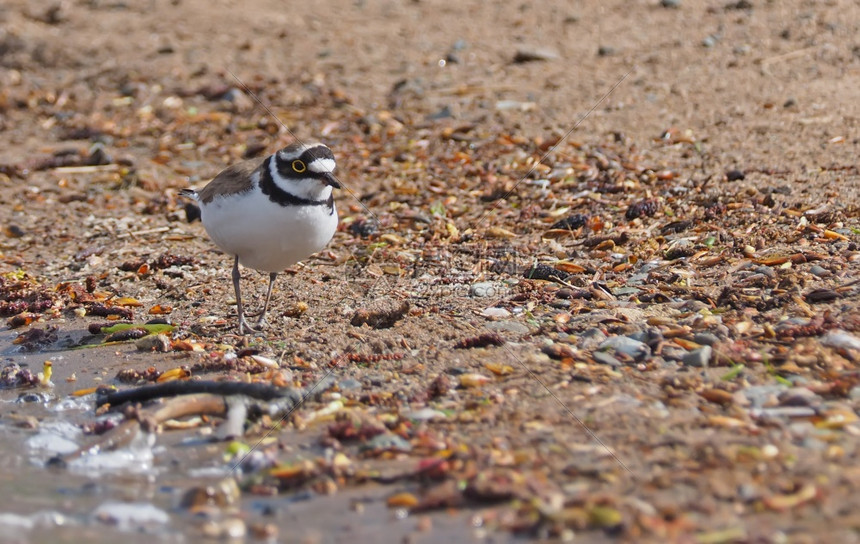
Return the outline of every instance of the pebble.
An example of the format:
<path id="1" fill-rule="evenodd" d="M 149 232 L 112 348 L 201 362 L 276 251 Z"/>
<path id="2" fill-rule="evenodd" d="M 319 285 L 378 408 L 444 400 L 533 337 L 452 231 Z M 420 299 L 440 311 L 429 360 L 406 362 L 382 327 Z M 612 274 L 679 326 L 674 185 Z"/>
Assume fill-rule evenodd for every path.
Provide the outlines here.
<path id="1" fill-rule="evenodd" d="M 363 451 L 383 450 L 392 451 L 410 452 L 412 450 L 412 446 L 410 442 L 395 434 L 380 434 L 370 440 L 359 448 Z"/>
<path id="2" fill-rule="evenodd" d="M 542 352 L 554 359 L 560 360 L 572 358 L 574 357 L 576 352 L 569 346 L 565 344 L 554 343 L 542 347 Z"/>
<path id="3" fill-rule="evenodd" d="M 682 364 L 695 367 L 707 367 L 712 355 L 712 349 L 710 345 L 705 345 L 700 348 L 693 350 L 681 357 Z"/>
<path id="4" fill-rule="evenodd" d="M 550 48 L 534 47 L 524 47 L 517 50 L 512 61 L 518 63 L 522 63 L 536 61 L 547 61 L 559 58 L 558 52 Z"/>
<path id="5" fill-rule="evenodd" d="M 346 378 L 346 379 L 339 381 L 337 385 L 340 390 L 343 391 L 357 390 L 362 388 L 363 384 L 359 381 L 351 378 Z"/>
<path id="6" fill-rule="evenodd" d="M 579 339 L 578 348 L 585 350 L 592 350 L 597 349 L 599 345 L 607 339 L 607 335 L 601 330 L 597 328 L 591 328 L 586 330 L 578 337 Z"/>
<path id="7" fill-rule="evenodd" d="M 752 484 L 745 483 L 738 485 L 737 491 L 737 495 L 740 500 L 747 503 L 752 502 L 758 500 L 761 496 L 760 492 L 756 486 Z"/>
<path id="8" fill-rule="evenodd" d="M 408 419 L 416 421 L 428 421 L 436 419 L 446 419 L 447 415 L 443 412 L 427 407 L 417 410 L 407 411 L 403 413 L 403 416 Z"/>
<path id="9" fill-rule="evenodd" d="M 834 329 L 827 332 L 820 340 L 821 344 L 830 347 L 837 349 L 850 350 L 860 350 L 860 338 L 842 330 L 838 329 Z"/>
<path id="10" fill-rule="evenodd" d="M 821 403 L 821 398 L 815 393 L 809 389 L 804 387 L 793 387 L 781 393 L 778 397 L 780 406 L 801 406 L 814 407 Z"/>
<path id="11" fill-rule="evenodd" d="M 696 300 L 690 300 L 683 303 L 679 308 L 682 312 L 698 312 L 704 309 L 710 308 L 709 306 L 703 302 Z"/>
<path id="12" fill-rule="evenodd" d="M 657 328 L 649 328 L 648 330 L 638 331 L 627 335 L 627 337 L 644 343 L 652 349 L 660 344 L 664 340 L 662 333 Z"/>
<path id="13" fill-rule="evenodd" d="M 815 416 L 817 412 L 815 409 L 807 406 L 779 406 L 781 407 L 764 408 L 753 411 L 758 413 L 752 413 L 753 416 L 777 418 L 802 418 Z"/>
<path id="14" fill-rule="evenodd" d="M 626 285 L 633 285 L 640 284 L 647 280 L 649 276 L 649 273 L 638 273 L 630 276 L 626 281 Z"/>
<path id="15" fill-rule="evenodd" d="M 497 321 L 486 323 L 486 328 L 496 332 L 509 332 L 518 335 L 529 334 L 529 328 L 523 324 L 515 321 L 505 320 L 500 321 Z"/>
<path id="16" fill-rule="evenodd" d="M 108 524 L 118 526 L 122 529 L 128 530 L 138 526 L 143 527 L 158 524 L 165 524 L 169 522 L 169 514 L 149 503 L 143 502 L 129 502 L 107 501 L 98 506 L 92 513 L 93 519 Z"/>
<path id="17" fill-rule="evenodd" d="M 526 356 L 524 362 L 526 367 L 530 369 L 534 369 L 539 368 L 551 362 L 550 356 L 545 353 L 541 352 L 533 352 Z"/>
<path id="18" fill-rule="evenodd" d="M 614 368 L 619 367 L 623 364 L 620 361 L 611 355 L 606 352 L 600 351 L 595 351 L 591 354 L 594 360 L 599 363 L 608 365 Z"/>
<path id="19" fill-rule="evenodd" d="M 611 290 L 614 296 L 621 297 L 625 297 L 637 294 L 643 290 L 635 287 L 627 287 L 623 287 Z"/>
<path id="20" fill-rule="evenodd" d="M 477 297 L 481 298 L 486 297 L 493 297 L 501 295 L 504 289 L 501 284 L 493 282 L 478 282 L 471 285 L 469 293 L 471 297 Z"/>
<path id="21" fill-rule="evenodd" d="M 243 540 L 247 533 L 247 527 L 245 521 L 235 516 L 230 518 L 215 520 L 207 520 L 202 523 L 199 528 L 202 535 L 207 538 L 225 541 L 236 540 Z"/>
<path id="22" fill-rule="evenodd" d="M 787 389 L 784 385 L 761 385 L 759 386 L 752 386 L 740 391 L 749 402 L 753 409 L 760 408 L 769 404 L 776 404 L 779 395 Z"/>
<path id="23" fill-rule="evenodd" d="M 761 274 L 769 278 L 776 278 L 776 272 L 771 267 L 767 266 L 760 266 L 753 271 L 758 274 Z"/>
<path id="24" fill-rule="evenodd" d="M 688 353 L 685 349 L 675 346 L 667 345 L 662 348 L 661 354 L 664 358 L 668 360 L 679 361 L 683 360 L 684 356 L 688 355 Z"/>
<path id="25" fill-rule="evenodd" d="M 138 351 L 146 351 L 165 352 L 170 351 L 172 345 L 169 337 L 163 334 L 158 334 L 154 335 L 150 335 L 142 337 L 135 342 L 135 346 Z"/>
<path id="26" fill-rule="evenodd" d="M 719 338 L 715 335 L 711 333 L 707 332 L 696 333 L 693 337 L 693 341 L 698 344 L 705 346 L 712 346 L 718 342 L 719 342 Z"/>
<path id="27" fill-rule="evenodd" d="M 681 5 L 681 0 L 661 0 L 661 6 L 665 8 L 679 8 Z"/>
<path id="28" fill-rule="evenodd" d="M 819 277 L 823 277 L 830 276 L 831 272 L 824 268 L 819 265 L 813 265 L 809 271 L 814 275 Z"/>
<path id="29" fill-rule="evenodd" d="M 502 319 L 506 318 L 511 317 L 511 313 L 507 310 L 503 308 L 494 307 L 490 307 L 482 310 L 482 316 L 489 318 L 497 318 Z"/>
<path id="30" fill-rule="evenodd" d="M 615 336 L 607 339 L 598 346 L 598 350 L 611 350 L 628 356 L 636 360 L 640 360 L 650 355 L 651 351 L 649 347 L 644 343 L 640 341 L 624 336 Z"/>

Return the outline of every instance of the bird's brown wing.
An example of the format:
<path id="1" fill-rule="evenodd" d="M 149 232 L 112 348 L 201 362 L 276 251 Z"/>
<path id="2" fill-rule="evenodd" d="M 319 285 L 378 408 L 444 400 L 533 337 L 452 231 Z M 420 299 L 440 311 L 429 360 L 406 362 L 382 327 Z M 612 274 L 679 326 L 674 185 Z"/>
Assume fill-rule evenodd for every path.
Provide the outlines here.
<path id="1" fill-rule="evenodd" d="M 252 173 L 260 167 L 265 159 L 253 159 L 232 165 L 221 172 L 198 193 L 199 200 L 203 203 L 209 203 L 217 196 L 222 196 L 245 192 L 252 188 Z"/>

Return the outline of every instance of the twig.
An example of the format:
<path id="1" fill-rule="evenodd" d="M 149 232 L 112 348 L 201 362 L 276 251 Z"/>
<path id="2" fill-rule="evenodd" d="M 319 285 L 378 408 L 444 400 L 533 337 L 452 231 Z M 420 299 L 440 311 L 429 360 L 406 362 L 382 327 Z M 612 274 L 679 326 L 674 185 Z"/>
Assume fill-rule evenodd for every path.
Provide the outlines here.
<path id="1" fill-rule="evenodd" d="M 119 170 L 119 165 L 115 164 L 109 164 L 107 165 L 79 166 L 69 166 L 53 168 L 51 171 L 62 174 L 78 174 L 101 173 L 105 173 L 114 172 Z"/>
<path id="2" fill-rule="evenodd" d="M 120 239 L 128 237 L 135 237 L 139 235 L 150 234 L 164 232 L 169 231 L 170 227 L 165 226 L 161 227 L 157 227 L 138 231 L 121 233 L 116 236 L 117 239 Z"/>
<path id="3" fill-rule="evenodd" d="M 259 400 L 268 401 L 279 399 L 286 399 L 298 403 L 302 400 L 302 392 L 292 388 L 282 388 L 269 385 L 240 382 L 190 381 L 172 381 L 166 383 L 150 385 L 118 392 L 108 392 L 98 395 L 96 403 L 98 407 L 108 403 L 112 409 L 130 402 L 141 403 L 160 398 L 202 393 L 225 396 L 241 395 Z"/>
<path id="4" fill-rule="evenodd" d="M 142 421 L 150 422 L 156 425 L 160 425 L 169 420 L 195 415 L 209 415 L 223 417 L 228 415 L 228 403 L 222 396 L 209 394 L 199 394 L 197 395 L 187 395 L 167 401 L 162 405 L 152 410 L 141 410 L 134 419 L 128 419 L 93 442 L 69 454 L 51 458 L 47 464 L 51 466 L 66 466 L 71 462 L 86 455 L 119 449 L 131 443 L 141 430 Z"/>
<path id="5" fill-rule="evenodd" d="M 763 59 L 760 61 L 761 65 L 766 66 L 780 62 L 803 56 L 819 47 L 817 46 L 811 46 L 797 50 Z"/>

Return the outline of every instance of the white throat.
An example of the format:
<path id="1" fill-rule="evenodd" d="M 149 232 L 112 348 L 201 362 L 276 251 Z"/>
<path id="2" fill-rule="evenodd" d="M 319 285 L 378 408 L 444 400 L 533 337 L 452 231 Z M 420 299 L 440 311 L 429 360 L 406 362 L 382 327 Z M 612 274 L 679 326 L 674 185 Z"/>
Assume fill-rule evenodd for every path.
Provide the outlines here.
<path id="1" fill-rule="evenodd" d="M 332 195 L 332 187 L 314 178 L 286 179 L 279 174 L 275 159 L 269 162 L 269 172 L 276 186 L 282 190 L 297 197 L 314 200 L 326 200 Z"/>

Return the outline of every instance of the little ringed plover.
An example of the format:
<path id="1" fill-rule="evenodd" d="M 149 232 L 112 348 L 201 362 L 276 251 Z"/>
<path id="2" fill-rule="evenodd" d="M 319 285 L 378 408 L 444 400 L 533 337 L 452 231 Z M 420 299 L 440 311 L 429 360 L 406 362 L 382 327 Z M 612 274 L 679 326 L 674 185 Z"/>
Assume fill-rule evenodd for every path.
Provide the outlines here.
<path id="1" fill-rule="evenodd" d="M 324 248 L 332 238 L 339 221 L 332 193 L 333 189 L 342 187 L 333 174 L 336 164 L 331 150 L 325 144 L 296 142 L 263 159 L 250 160 L 230 166 L 199 191 L 184 189 L 179 194 L 196 200 L 200 208 L 203 226 L 215 244 L 234 258 L 232 277 L 235 292 L 240 334 L 253 329 L 245 319 L 241 297 L 239 264 L 270 274 L 264 306 L 257 327 L 267 326 L 266 313 L 272 292 L 273 284 L 278 273 Z"/>

